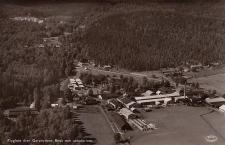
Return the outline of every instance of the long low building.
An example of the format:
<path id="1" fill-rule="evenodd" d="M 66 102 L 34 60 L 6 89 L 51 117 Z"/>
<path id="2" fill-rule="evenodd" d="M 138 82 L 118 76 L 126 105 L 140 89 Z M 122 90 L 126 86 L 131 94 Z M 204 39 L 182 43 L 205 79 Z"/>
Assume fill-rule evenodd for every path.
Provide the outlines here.
<path id="1" fill-rule="evenodd" d="M 177 92 L 175 92 L 170 94 L 165 94 L 157 95 L 147 96 L 135 97 L 136 102 L 137 101 L 142 100 L 157 99 L 164 98 L 166 98 L 170 97 L 168 98 L 173 97 L 177 97 L 181 95 Z"/>
<path id="2" fill-rule="evenodd" d="M 216 106 L 214 107 L 219 107 L 224 104 L 225 104 L 225 99 L 221 97 L 217 97 L 219 98 L 208 98 L 204 100 L 209 104 Z"/>
<path id="3" fill-rule="evenodd" d="M 7 117 L 12 118 L 16 118 L 21 114 L 26 113 L 24 112 L 28 112 L 32 115 L 38 115 L 39 113 L 35 108 L 23 107 L 16 107 L 18 108 L 11 109 L 10 108 L 6 114 Z"/>
<path id="4" fill-rule="evenodd" d="M 185 97 L 179 96 L 181 95 L 177 92 L 175 92 L 170 94 L 165 94 L 157 95 L 147 96 L 135 97 L 135 101 L 136 99 L 137 103 L 142 104 L 153 104 L 166 103 L 171 100 L 171 97 L 173 97 L 176 99 L 174 100 L 183 98 Z"/>

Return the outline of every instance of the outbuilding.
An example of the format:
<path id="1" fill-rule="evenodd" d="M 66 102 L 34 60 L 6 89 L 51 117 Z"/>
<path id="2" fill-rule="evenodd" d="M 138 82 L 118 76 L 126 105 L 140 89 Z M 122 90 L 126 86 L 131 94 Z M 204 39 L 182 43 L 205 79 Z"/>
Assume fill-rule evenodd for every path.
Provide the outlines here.
<path id="1" fill-rule="evenodd" d="M 225 105 L 223 105 L 219 107 L 219 110 L 221 114 L 225 115 Z"/>
<path id="2" fill-rule="evenodd" d="M 122 116 L 117 113 L 114 114 L 114 119 L 116 124 L 120 130 L 124 131 L 125 130 L 132 130 L 131 126 L 130 126 Z"/>
<path id="3" fill-rule="evenodd" d="M 207 102 L 207 103 L 216 107 L 220 107 L 220 106 L 225 104 L 225 99 L 221 97 L 217 97 L 219 98 L 208 98 L 204 100 Z"/>

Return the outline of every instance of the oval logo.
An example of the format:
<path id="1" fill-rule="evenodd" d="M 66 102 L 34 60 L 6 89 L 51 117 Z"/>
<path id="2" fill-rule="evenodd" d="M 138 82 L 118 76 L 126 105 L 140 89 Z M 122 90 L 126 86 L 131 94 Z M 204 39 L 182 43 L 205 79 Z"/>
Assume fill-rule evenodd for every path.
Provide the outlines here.
<path id="1" fill-rule="evenodd" d="M 204 139 L 208 142 L 213 142 L 217 141 L 217 137 L 213 135 L 210 135 L 208 136 Z"/>

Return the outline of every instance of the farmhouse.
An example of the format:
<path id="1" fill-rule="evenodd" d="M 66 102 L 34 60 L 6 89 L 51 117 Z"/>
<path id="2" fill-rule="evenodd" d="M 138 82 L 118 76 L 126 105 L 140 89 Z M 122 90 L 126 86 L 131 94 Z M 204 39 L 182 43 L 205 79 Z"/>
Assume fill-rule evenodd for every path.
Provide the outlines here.
<path id="1" fill-rule="evenodd" d="M 140 107 L 140 105 L 133 101 L 129 98 L 125 96 L 120 96 L 122 97 L 117 98 L 118 101 L 122 103 L 122 104 L 128 108 L 133 108 L 131 107 L 138 108 Z"/>
<path id="2" fill-rule="evenodd" d="M 124 131 L 125 130 L 131 130 L 132 128 L 131 127 L 122 116 L 116 113 L 114 115 L 114 119 L 116 123 L 120 130 Z"/>
<path id="3" fill-rule="evenodd" d="M 147 92 L 141 94 L 141 95 L 148 96 L 149 96 L 154 93 L 155 92 L 153 92 L 149 90 L 145 91 Z"/>
<path id="4" fill-rule="evenodd" d="M 133 113 L 133 112 L 126 108 L 122 108 L 121 110 L 120 108 L 119 114 L 123 115 L 126 119 L 134 119 L 138 117 Z"/>
<path id="5" fill-rule="evenodd" d="M 113 100 L 109 100 L 108 103 L 110 105 L 114 108 L 117 109 L 118 108 L 122 108 L 122 104 L 117 100 L 115 99 L 111 99 Z"/>
<path id="6" fill-rule="evenodd" d="M 204 100 L 207 102 L 207 103 L 216 107 L 220 107 L 220 106 L 225 104 L 225 99 L 221 97 L 217 97 L 219 98 L 208 98 Z"/>

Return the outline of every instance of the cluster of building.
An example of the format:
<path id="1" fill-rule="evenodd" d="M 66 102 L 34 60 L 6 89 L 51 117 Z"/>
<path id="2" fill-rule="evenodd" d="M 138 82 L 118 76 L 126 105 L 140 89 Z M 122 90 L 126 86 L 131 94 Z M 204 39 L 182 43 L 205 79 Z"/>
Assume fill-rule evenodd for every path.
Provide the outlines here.
<path id="1" fill-rule="evenodd" d="M 70 91 L 75 91 L 84 89 L 85 88 L 83 83 L 79 78 L 75 79 L 73 78 L 71 79 L 70 80 L 70 84 L 69 82 L 68 88 L 72 90 Z"/>
<path id="2" fill-rule="evenodd" d="M 41 20 L 37 18 L 28 16 L 26 17 L 18 17 L 10 18 L 10 19 L 18 21 L 28 21 L 32 22 L 39 23 L 39 24 L 44 23 L 44 20 Z"/>

